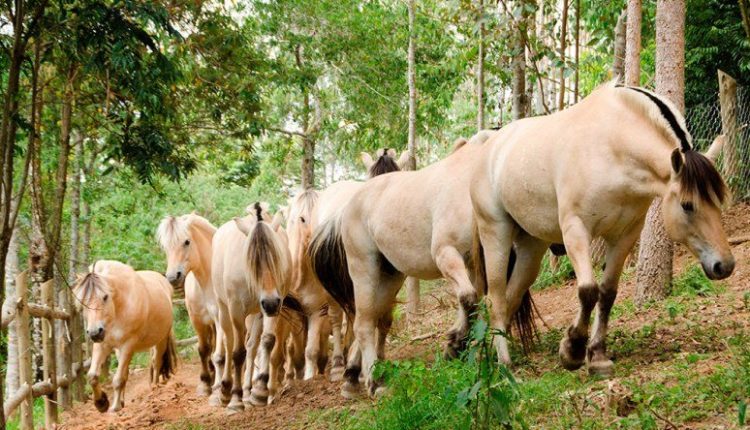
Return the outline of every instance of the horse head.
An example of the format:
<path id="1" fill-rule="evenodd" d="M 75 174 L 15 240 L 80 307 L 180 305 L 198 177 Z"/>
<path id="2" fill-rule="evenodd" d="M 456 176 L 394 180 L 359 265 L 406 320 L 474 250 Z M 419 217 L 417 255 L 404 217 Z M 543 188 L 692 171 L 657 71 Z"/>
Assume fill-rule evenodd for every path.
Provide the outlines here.
<path id="1" fill-rule="evenodd" d="M 114 290 L 110 288 L 104 276 L 95 272 L 96 263 L 93 264 L 92 270 L 88 273 L 80 277 L 74 289 L 74 293 L 82 307 L 87 327 L 87 334 L 93 343 L 103 342 L 107 333 L 105 328 L 110 327 L 115 316 L 114 295 Z"/>

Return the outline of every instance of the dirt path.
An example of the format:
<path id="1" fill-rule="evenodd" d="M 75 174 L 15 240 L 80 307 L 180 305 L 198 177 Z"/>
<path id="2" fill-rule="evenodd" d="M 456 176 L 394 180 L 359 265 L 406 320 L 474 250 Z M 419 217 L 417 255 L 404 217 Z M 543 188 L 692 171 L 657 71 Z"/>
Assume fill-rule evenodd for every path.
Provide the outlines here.
<path id="1" fill-rule="evenodd" d="M 152 391 L 148 383 L 147 369 L 133 370 L 126 390 L 126 407 L 117 414 L 99 414 L 91 402 L 78 405 L 70 412 L 63 414 L 61 429 L 130 429 L 153 428 L 190 429 L 259 429 L 320 428 L 322 423 L 315 422 L 315 412 L 333 408 L 368 407 L 367 400 L 357 403 L 344 400 L 339 394 L 340 385 L 321 378 L 311 381 L 294 381 L 274 405 L 263 408 L 252 407 L 241 413 L 229 416 L 221 409 L 210 407 L 206 399 L 196 395 L 199 365 L 192 362 L 183 362 L 172 380 Z M 396 314 L 397 321 L 388 342 L 388 359 L 421 358 L 429 359 L 442 347 L 444 334 L 448 330 L 454 314 L 454 301 L 443 283 L 433 283 L 423 291 L 422 312 L 416 323 L 409 325 L 398 318 L 403 311 L 402 306 Z M 733 248 L 737 262 L 735 274 L 723 283 L 727 286 L 725 293 L 701 301 L 698 318 L 715 323 L 720 320 L 747 328 L 750 323 L 750 312 L 743 303 L 750 281 L 750 241 Z M 551 288 L 535 294 L 535 300 L 547 326 L 561 330 L 570 323 L 579 307 L 572 280 L 566 285 Z M 750 204 L 731 208 L 726 215 L 725 223 L 729 237 L 750 234 Z M 623 318 L 617 318 L 613 328 L 635 331 L 659 318 L 654 308 L 642 311 L 635 311 Z M 683 338 L 678 325 L 661 329 L 656 338 L 661 343 L 673 342 L 690 348 L 691 341 Z M 639 361 L 646 371 L 654 364 L 658 373 L 658 363 L 663 357 L 650 356 L 647 351 L 638 351 Z M 678 247 L 675 265 L 676 274 L 686 265 L 695 263 L 684 248 Z M 623 281 L 617 303 L 621 304 L 631 299 L 634 291 L 633 279 Z M 722 354 L 718 353 L 714 360 L 722 361 Z M 544 361 L 555 362 L 554 357 L 546 357 Z"/>

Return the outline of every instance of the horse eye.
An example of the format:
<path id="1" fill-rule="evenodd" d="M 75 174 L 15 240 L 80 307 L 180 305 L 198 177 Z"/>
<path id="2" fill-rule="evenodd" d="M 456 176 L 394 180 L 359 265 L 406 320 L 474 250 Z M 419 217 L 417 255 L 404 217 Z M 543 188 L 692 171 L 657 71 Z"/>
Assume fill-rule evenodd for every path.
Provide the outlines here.
<path id="1" fill-rule="evenodd" d="M 681 205 L 684 211 L 687 212 L 692 212 L 694 211 L 694 207 L 692 202 L 683 202 L 685 203 L 681 203 Z"/>
<path id="2" fill-rule="evenodd" d="M 184 242 L 184 246 L 188 246 L 190 245 L 190 241 L 189 239 Z"/>
<path id="3" fill-rule="evenodd" d="M 305 223 L 305 218 L 304 217 L 300 217 L 301 222 L 304 223 Z"/>
<path id="4" fill-rule="evenodd" d="M 109 296 L 107 295 L 109 294 L 105 294 L 103 298 L 103 302 L 104 301 L 106 302 Z"/>

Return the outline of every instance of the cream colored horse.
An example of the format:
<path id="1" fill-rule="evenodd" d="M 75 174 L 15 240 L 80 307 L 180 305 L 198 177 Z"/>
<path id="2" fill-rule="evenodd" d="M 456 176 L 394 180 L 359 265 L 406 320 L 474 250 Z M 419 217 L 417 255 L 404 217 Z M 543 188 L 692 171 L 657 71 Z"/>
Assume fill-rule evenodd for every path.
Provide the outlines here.
<path id="1" fill-rule="evenodd" d="M 349 355 L 342 394 L 347 397 L 357 396 L 359 389 L 359 375 L 362 370 L 371 393 L 378 387 L 372 379 L 372 366 L 377 359 L 383 359 L 385 339 L 392 322 L 392 311 L 396 295 L 407 275 L 423 279 L 446 278 L 453 288 L 459 303 L 456 321 L 450 332 L 446 355 L 454 356 L 461 347 L 469 327 L 469 317 L 476 305 L 478 296 L 467 268 L 472 244 L 472 210 L 468 191 L 475 166 L 487 139 L 495 132 L 483 131 L 469 141 L 460 140 L 451 156 L 418 171 L 393 173 L 370 179 L 352 192 L 347 205 L 329 209 L 325 222 L 317 229 L 310 246 L 312 267 L 327 290 L 354 320 L 354 331 L 359 348 L 353 347 Z"/>
<path id="2" fill-rule="evenodd" d="M 213 378 L 215 390 L 220 388 L 224 349 L 223 344 L 224 334 L 218 321 L 218 310 L 211 277 L 212 240 L 216 229 L 208 220 L 195 214 L 188 214 L 180 216 L 167 216 L 161 222 L 157 230 L 157 238 L 167 257 L 166 277 L 174 287 L 184 284 L 185 294 L 185 304 L 192 324 L 198 338 L 198 350 L 201 363 L 200 381 L 197 390 L 200 395 L 208 396 L 211 392 Z M 211 361 L 211 350 L 214 350 L 213 363 Z"/>
<path id="3" fill-rule="evenodd" d="M 282 220 L 280 214 L 271 221 L 267 211 L 256 203 L 254 213 L 243 218 L 237 218 L 221 226 L 214 235 L 212 266 L 213 285 L 218 298 L 219 318 L 225 334 L 225 354 L 232 359 L 227 360 L 223 370 L 221 396 L 232 397 L 227 407 L 232 411 L 244 410 L 243 401 L 255 405 L 264 405 L 273 401 L 283 374 L 284 345 L 290 325 L 278 318 L 283 307 L 298 309 L 298 304 L 287 294 L 291 279 L 291 267 L 287 236 L 281 225 Z M 255 358 L 259 345 L 261 350 L 255 371 Z M 265 253 L 251 253 L 259 247 L 260 242 Z M 219 394 L 215 391 L 211 398 L 216 399 Z M 245 364 L 244 381 L 242 371 Z"/>
<path id="4" fill-rule="evenodd" d="M 313 190 L 307 190 L 297 195 L 290 201 L 287 227 L 289 234 L 293 268 L 292 292 L 300 301 L 308 319 L 306 335 L 301 339 L 295 339 L 295 344 L 292 350 L 290 367 L 297 367 L 303 360 L 298 355 L 304 342 L 304 378 L 309 379 L 318 373 L 323 373 L 327 360 L 328 337 L 331 332 L 333 339 L 333 357 L 330 375 L 332 380 L 340 380 L 344 370 L 344 340 L 342 336 L 342 310 L 319 283 L 312 272 L 306 253 L 314 229 L 331 216 L 335 208 L 345 205 L 356 191 L 362 186 L 363 182 L 351 180 L 335 182 L 325 190 L 319 193 Z M 374 160 L 368 153 L 361 153 L 361 158 L 368 171 L 368 178 L 400 170 L 408 159 L 408 153 L 404 152 L 399 160 L 395 159 L 396 151 L 392 149 L 379 149 Z"/>
<path id="5" fill-rule="evenodd" d="M 135 352 L 151 349 L 151 384 L 158 384 L 160 375 L 165 381 L 173 374 L 176 363 L 176 352 L 172 330 L 172 287 L 163 275 L 150 271 L 136 271 L 121 262 L 101 260 L 94 263 L 89 273 L 83 276 L 76 285 L 74 291 L 83 311 L 87 324 L 87 333 L 93 344 L 91 360 L 88 376 L 96 408 L 103 413 L 110 405 L 106 393 L 102 391 L 98 380 L 102 365 L 113 350 L 117 353 L 118 367 L 112 382 L 115 397 L 109 412 L 119 411 L 125 405 L 124 392 L 128 378 L 130 361 Z"/>
<path id="6" fill-rule="evenodd" d="M 493 269 L 485 274 L 492 306 L 492 327 L 506 331 L 515 308 L 536 277 L 542 257 L 549 243 L 563 241 L 575 270 L 581 307 L 578 316 L 560 344 L 560 357 L 565 368 L 577 369 L 587 361 L 590 373 L 609 375 L 613 364 L 606 354 L 606 338 L 608 322 L 624 261 L 641 231 L 648 208 L 654 198 L 661 198 L 661 210 L 667 232 L 672 240 L 685 244 L 700 260 L 706 274 L 713 279 L 725 278 L 733 272 L 734 259 L 721 224 L 721 206 L 726 187 L 711 161 L 692 149 L 683 116 L 664 98 L 642 89 L 607 85 L 570 108 L 556 114 L 514 122 L 495 135 L 481 152 L 471 187 L 471 194 L 485 266 Z M 606 265 L 601 281 L 597 282 L 592 265 L 590 243 L 595 237 L 602 237 L 606 245 Z M 495 341 L 499 359 L 507 364 L 509 357 L 505 337 L 497 336 Z M 514 244 L 518 259 L 509 281 L 503 276 Z M 590 315 L 596 305 L 598 309 L 591 341 L 588 334 Z"/>

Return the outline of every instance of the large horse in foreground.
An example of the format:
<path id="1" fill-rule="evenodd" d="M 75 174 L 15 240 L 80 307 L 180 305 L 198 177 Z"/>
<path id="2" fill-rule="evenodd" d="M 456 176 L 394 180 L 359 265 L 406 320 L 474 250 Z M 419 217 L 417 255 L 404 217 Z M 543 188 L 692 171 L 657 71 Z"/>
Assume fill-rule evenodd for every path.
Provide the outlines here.
<path id="1" fill-rule="evenodd" d="M 101 260 L 94 263 L 90 271 L 81 278 L 74 289 L 77 298 L 82 306 L 87 325 L 87 334 L 93 345 L 88 378 L 93 391 L 94 404 L 101 413 L 110 407 L 108 398 L 99 385 L 99 375 L 102 365 L 113 350 L 117 353 L 118 367 L 112 382 L 115 397 L 109 410 L 113 412 L 120 410 L 125 404 L 124 393 L 129 373 L 129 365 L 134 353 L 151 349 L 151 384 L 157 384 L 161 378 L 168 379 L 174 372 L 176 361 L 176 351 L 172 329 L 172 287 L 163 275 L 150 271 L 137 271 L 121 262 Z"/>
<path id="2" fill-rule="evenodd" d="M 685 245 L 700 261 L 707 276 L 712 279 L 726 278 L 732 273 L 735 263 L 721 223 L 721 205 L 725 196 L 725 185 L 711 160 L 693 149 L 683 116 L 669 101 L 644 89 L 607 85 L 574 106 L 556 114 L 517 121 L 504 128 L 488 142 L 475 169 L 470 192 L 476 218 L 477 234 L 483 248 L 479 271 L 488 284 L 488 297 L 492 305 L 492 327 L 506 331 L 514 311 L 536 277 L 545 250 L 550 243 L 563 241 L 576 274 L 581 311 L 561 342 L 559 352 L 562 363 L 568 369 L 577 369 L 587 361 L 590 373 L 609 375 L 613 365 L 606 353 L 607 326 L 624 262 L 640 234 L 648 208 L 654 198 L 661 198 L 661 213 L 669 238 Z M 590 244 L 595 237 L 602 237 L 606 246 L 606 263 L 602 279 L 596 280 L 592 263 Z M 495 341 L 499 359 L 507 364 L 510 360 L 505 337 L 497 336 Z M 513 273 L 507 283 L 504 274 L 513 248 L 518 258 Z M 590 314 L 598 306 L 592 340 L 588 336 Z"/>

